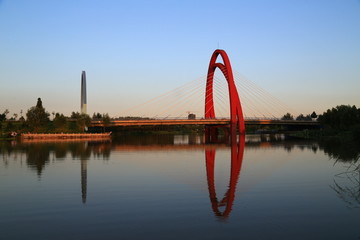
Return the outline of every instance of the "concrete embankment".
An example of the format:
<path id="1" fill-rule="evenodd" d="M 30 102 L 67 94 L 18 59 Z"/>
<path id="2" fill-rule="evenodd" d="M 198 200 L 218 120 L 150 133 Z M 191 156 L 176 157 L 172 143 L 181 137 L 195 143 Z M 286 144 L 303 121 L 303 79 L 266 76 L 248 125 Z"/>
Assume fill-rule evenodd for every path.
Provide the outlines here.
<path id="1" fill-rule="evenodd" d="M 109 132 L 105 133 L 51 133 L 47 134 L 43 133 L 27 133 L 21 134 L 21 138 L 24 139 L 77 139 L 84 138 L 89 139 L 102 138 L 106 138 L 110 137 L 111 133 L 112 132 Z"/>

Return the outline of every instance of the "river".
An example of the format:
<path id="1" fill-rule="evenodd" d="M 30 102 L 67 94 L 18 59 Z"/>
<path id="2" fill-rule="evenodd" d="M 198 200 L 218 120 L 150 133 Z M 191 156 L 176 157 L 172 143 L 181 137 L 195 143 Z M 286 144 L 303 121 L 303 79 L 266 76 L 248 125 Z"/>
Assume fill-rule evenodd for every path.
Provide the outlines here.
<path id="1" fill-rule="evenodd" d="M 191 135 L 149 135 L 145 136 L 126 136 L 116 139 L 100 141 L 59 141 L 55 142 L 25 141 L 0 142 L 0 226 L 1 240 L 26 239 L 190 239 L 360 239 L 359 220 L 360 215 L 359 148 L 334 142 L 301 141 L 288 138 L 282 135 L 250 135 L 238 138 L 238 143 L 231 144 L 225 143 L 205 144 L 203 136 Z"/>

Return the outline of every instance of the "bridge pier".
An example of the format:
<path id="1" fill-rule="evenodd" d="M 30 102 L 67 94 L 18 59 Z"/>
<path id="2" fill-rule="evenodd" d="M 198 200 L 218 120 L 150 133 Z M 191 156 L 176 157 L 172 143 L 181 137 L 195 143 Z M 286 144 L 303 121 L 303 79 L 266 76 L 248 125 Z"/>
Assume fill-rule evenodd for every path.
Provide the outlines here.
<path id="1" fill-rule="evenodd" d="M 219 134 L 218 127 L 212 126 L 205 126 L 205 143 L 214 143 L 218 142 L 218 136 Z"/>
<path id="2" fill-rule="evenodd" d="M 221 125 L 209 126 L 205 126 L 205 143 L 222 143 L 229 144 L 236 143 L 237 141 L 237 125 L 235 124 L 231 124 L 227 126 Z M 239 135 L 245 135 L 243 134 L 239 133 L 241 134 Z M 220 134 L 222 134 L 221 138 Z M 222 132 L 220 130 L 221 128 Z"/>

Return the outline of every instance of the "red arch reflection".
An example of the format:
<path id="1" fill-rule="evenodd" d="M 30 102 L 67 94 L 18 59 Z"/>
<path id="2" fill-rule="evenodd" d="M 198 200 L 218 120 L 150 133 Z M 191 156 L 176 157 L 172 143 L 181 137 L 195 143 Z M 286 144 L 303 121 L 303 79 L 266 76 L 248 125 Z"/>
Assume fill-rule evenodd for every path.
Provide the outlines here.
<path id="1" fill-rule="evenodd" d="M 220 201 L 217 198 L 216 194 L 214 173 L 215 167 L 215 160 L 216 150 L 214 149 L 206 150 L 205 154 L 206 160 L 207 182 L 208 182 L 209 196 L 211 201 L 212 209 L 216 216 L 227 218 L 232 210 L 233 203 L 234 203 L 236 187 L 238 181 L 243 160 L 244 151 L 245 143 L 245 135 L 240 135 L 239 138 L 240 138 L 238 143 L 235 141 L 231 141 L 231 165 L 229 186 L 227 191 L 224 196 Z M 225 206 L 225 210 L 221 212 L 219 208 Z"/>

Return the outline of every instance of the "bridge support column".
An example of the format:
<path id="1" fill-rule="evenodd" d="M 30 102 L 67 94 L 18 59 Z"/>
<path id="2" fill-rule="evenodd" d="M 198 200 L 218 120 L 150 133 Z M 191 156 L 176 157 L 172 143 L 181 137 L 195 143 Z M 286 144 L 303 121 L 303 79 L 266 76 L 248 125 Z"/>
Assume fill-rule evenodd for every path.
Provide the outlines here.
<path id="1" fill-rule="evenodd" d="M 214 126 L 205 126 L 205 143 L 214 143 L 218 142 L 218 136 L 219 134 L 218 127 Z"/>
<path id="2" fill-rule="evenodd" d="M 205 126 L 205 143 L 222 143 L 229 144 L 236 143 L 237 141 L 237 126 L 234 124 L 230 124 L 230 126 Z"/>

